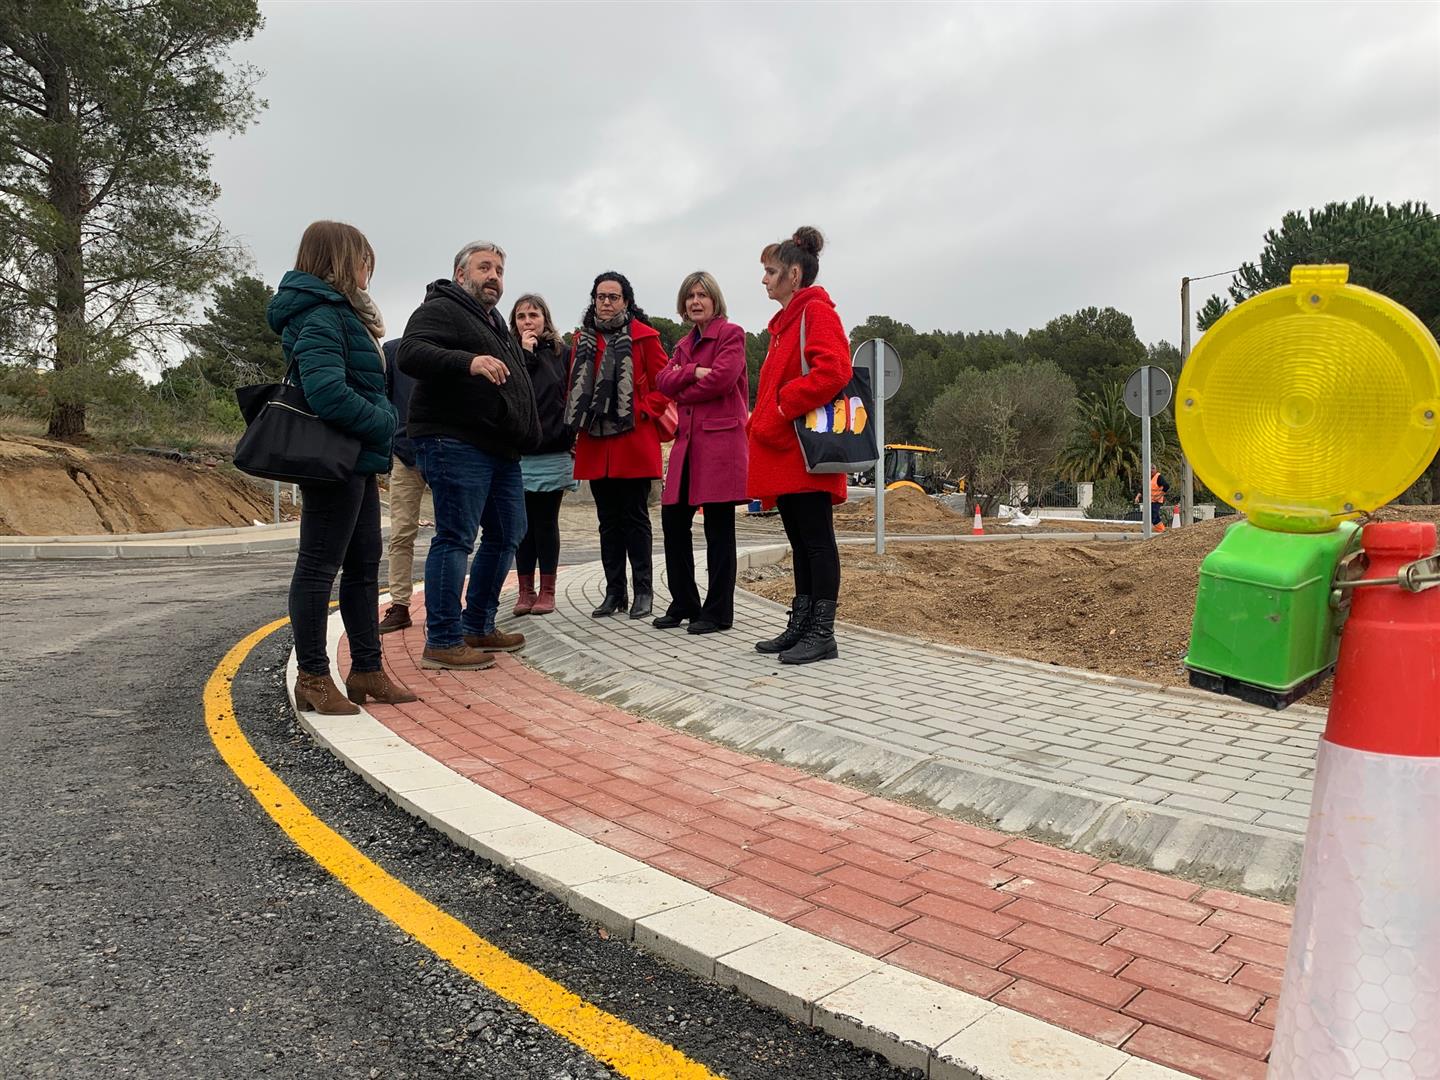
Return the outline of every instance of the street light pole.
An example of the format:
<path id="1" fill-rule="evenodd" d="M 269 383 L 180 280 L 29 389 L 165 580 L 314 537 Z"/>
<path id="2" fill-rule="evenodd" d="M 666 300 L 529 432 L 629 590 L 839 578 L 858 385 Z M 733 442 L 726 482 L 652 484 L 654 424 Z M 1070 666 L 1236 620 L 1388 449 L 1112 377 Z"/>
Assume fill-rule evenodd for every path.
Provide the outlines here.
<path id="1" fill-rule="evenodd" d="M 1180 371 L 1182 372 L 1190 351 L 1190 328 L 1191 324 L 1190 283 L 1191 279 L 1187 276 L 1181 279 L 1181 321 L 1180 352 Z M 1194 523 L 1194 477 L 1192 465 L 1182 449 L 1181 521 L 1186 527 Z M 1183 402 L 1177 401 L 1175 405 L 1176 415 L 1183 406 Z"/>

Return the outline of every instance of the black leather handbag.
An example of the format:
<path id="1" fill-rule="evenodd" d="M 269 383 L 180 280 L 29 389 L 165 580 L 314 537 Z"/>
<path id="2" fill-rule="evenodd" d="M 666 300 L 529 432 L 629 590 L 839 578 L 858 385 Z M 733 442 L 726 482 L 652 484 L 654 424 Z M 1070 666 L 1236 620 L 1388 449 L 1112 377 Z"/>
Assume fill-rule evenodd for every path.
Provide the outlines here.
<path id="1" fill-rule="evenodd" d="M 236 446 L 233 458 L 236 467 L 249 475 L 290 483 L 340 482 L 352 477 L 361 449 L 360 440 L 328 424 L 311 409 L 298 382 L 296 361 L 292 360 L 282 383 L 250 385 L 235 390 L 239 407 L 248 427 Z"/>

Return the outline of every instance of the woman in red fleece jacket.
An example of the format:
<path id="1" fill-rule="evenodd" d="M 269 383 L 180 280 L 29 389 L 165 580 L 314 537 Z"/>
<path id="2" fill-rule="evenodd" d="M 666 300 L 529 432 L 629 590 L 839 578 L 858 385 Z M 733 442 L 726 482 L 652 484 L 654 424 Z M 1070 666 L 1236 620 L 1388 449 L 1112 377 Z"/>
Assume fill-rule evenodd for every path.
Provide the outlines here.
<path id="1" fill-rule="evenodd" d="M 846 500 L 846 477 L 842 474 L 813 475 L 806 470 L 793 422 L 811 410 L 834 401 L 852 375 L 848 338 L 828 292 L 815 284 L 824 237 L 813 227 L 800 227 L 791 239 L 767 246 L 761 255 L 766 293 L 782 307 L 769 323 L 770 345 L 760 372 L 755 406 L 747 426 L 749 445 L 748 490 L 751 497 L 778 508 L 791 546 L 795 591 L 787 627 L 778 637 L 755 644 L 760 653 L 778 653 L 781 663 L 802 664 L 838 657 L 834 626 L 840 581 L 840 566 L 833 521 L 833 505 Z M 808 374 L 801 371 L 802 331 Z"/>
<path id="2" fill-rule="evenodd" d="M 658 376 L 669 361 L 658 332 L 636 303 L 633 288 L 625 275 L 610 270 L 594 278 L 590 303 L 574 336 L 564 422 L 578 431 L 573 478 L 590 482 L 597 513 L 601 558 L 606 578 L 606 596 L 592 614 L 595 618 L 616 614 L 628 604 L 625 571 L 627 553 L 633 577 L 634 599 L 628 614 L 632 620 L 650 616 L 653 607 L 652 531 L 647 502 L 652 480 L 661 476 L 661 440 L 655 419 L 665 412 L 670 399 L 655 388 Z"/>

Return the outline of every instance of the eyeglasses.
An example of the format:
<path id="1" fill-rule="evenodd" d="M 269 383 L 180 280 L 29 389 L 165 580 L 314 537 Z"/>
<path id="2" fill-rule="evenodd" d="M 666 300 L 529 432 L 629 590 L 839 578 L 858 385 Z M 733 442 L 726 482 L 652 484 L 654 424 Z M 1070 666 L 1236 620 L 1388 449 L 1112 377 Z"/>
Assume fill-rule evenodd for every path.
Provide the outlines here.
<path id="1" fill-rule="evenodd" d="M 594 300 L 598 303 L 619 303 L 623 302 L 623 294 L 617 293 L 597 293 Z"/>

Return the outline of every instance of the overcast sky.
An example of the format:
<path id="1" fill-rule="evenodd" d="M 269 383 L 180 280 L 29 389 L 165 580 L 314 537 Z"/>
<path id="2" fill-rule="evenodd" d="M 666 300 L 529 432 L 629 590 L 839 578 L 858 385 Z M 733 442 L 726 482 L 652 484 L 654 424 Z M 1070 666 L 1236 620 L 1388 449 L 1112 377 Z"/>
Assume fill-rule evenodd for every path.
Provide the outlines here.
<path id="1" fill-rule="evenodd" d="M 1263 234 L 1286 212 L 1362 195 L 1440 205 L 1440 3 L 1008 3 L 1004 4 L 646 3 L 289 2 L 261 3 L 267 24 L 237 55 L 265 71 L 258 90 L 270 105 L 246 134 L 216 144 L 217 211 L 272 286 L 291 264 L 302 228 L 317 217 L 351 221 L 370 237 L 379 258 L 372 290 L 394 335 L 464 241 L 491 238 L 509 251 L 504 313 L 523 291 L 545 294 L 563 330 L 576 324 L 595 274 L 615 268 L 630 276 L 642 308 L 670 317 L 682 275 L 701 267 L 717 275 L 735 322 L 759 331 L 775 312 L 760 284 L 759 249 L 808 223 L 827 234 L 820 274 L 848 327 L 882 313 L 924 330 L 1024 330 L 1085 306 L 1114 306 L 1132 315 L 1142 341 L 1179 340 L 1178 279 L 1232 268 L 1259 255 Z M 1197 285 L 1196 306 L 1227 280 Z"/>

